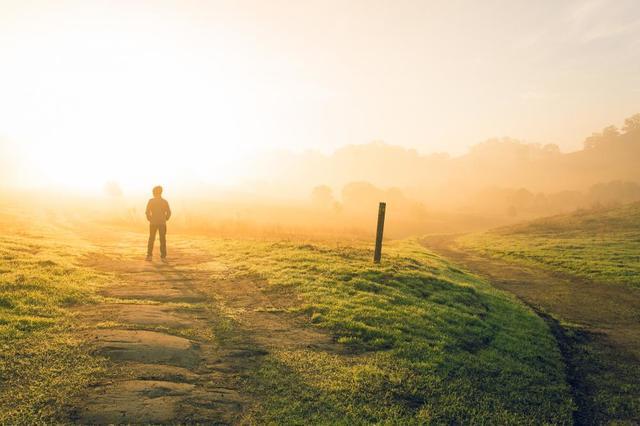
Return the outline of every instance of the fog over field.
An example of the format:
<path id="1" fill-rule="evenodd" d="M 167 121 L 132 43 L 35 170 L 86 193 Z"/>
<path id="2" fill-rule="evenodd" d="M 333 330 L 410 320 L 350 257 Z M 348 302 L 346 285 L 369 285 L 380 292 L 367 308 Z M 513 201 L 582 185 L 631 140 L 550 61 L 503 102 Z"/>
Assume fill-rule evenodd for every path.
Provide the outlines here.
<path id="1" fill-rule="evenodd" d="M 640 0 L 0 0 L 0 425 L 62 424 L 387 425 L 639 425 L 640 419 Z"/>
<path id="2" fill-rule="evenodd" d="M 344 234 L 368 236 L 373 232 L 378 201 L 386 201 L 389 206 L 388 236 L 395 237 L 432 232 L 457 232 L 474 230 L 583 209 L 612 206 L 640 200 L 640 113 L 627 118 L 619 128 L 612 125 L 585 138 L 583 149 L 564 153 L 554 144 L 532 144 L 509 138 L 495 138 L 472 146 L 465 155 L 454 156 L 444 153 L 422 154 L 415 150 L 380 142 L 345 146 L 331 153 L 278 151 L 256 158 L 247 157 L 241 166 L 248 174 L 223 185 L 195 178 L 189 173 L 164 183 L 177 211 L 175 226 L 184 231 L 192 230 L 233 234 L 269 233 Z M 142 209 L 148 194 L 138 185 L 112 179 L 91 188 L 77 188 L 45 183 L 26 185 L 30 173 L 27 164 L 21 164 L 5 141 L 3 145 L 3 188 L 8 196 L 24 190 L 18 197 L 22 200 L 42 201 L 49 207 L 70 203 L 75 214 L 85 211 L 109 221 L 137 226 L 143 223 Z M 118 175 L 117 165 L 113 174 Z"/>
<path id="3" fill-rule="evenodd" d="M 371 232 L 377 201 L 389 202 L 389 236 L 436 231 L 461 231 L 482 228 L 599 205 L 622 203 L 638 199 L 638 93 L 640 69 L 638 54 L 639 14 L 636 1 L 498 2 L 357 2 L 317 1 L 295 5 L 285 1 L 267 6 L 258 0 L 206 2 L 141 2 L 127 8 L 107 3 L 65 1 L 59 6 L 46 2 L 25 3 L 8 0 L 0 6 L 0 189 L 59 201 L 71 195 L 104 199 L 121 221 L 130 213 L 137 218 L 152 186 L 162 184 L 177 208 L 176 222 L 239 229 L 257 227 Z"/>

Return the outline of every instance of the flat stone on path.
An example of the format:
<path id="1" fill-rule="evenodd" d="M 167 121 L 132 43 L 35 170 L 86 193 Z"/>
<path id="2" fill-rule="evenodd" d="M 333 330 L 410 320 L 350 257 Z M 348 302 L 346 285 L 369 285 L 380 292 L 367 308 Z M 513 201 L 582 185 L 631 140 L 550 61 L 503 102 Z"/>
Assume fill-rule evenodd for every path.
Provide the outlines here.
<path id="1" fill-rule="evenodd" d="M 147 300 L 165 302 L 200 302 L 206 299 L 202 294 L 191 292 L 184 288 L 178 288 L 167 285 L 168 286 L 154 285 L 156 286 L 147 285 L 149 286 L 140 285 L 130 286 L 117 286 L 106 288 L 101 292 L 104 296 L 125 299 Z"/>
<path id="2" fill-rule="evenodd" d="M 176 314 L 174 308 L 170 306 L 153 304 L 117 303 L 112 303 L 91 307 L 89 312 L 93 318 L 113 321 L 127 324 L 147 326 L 163 326 L 173 328 L 184 328 L 190 326 L 193 322 Z"/>
<path id="3" fill-rule="evenodd" d="M 197 346 L 187 339 L 158 332 L 142 330 L 131 330 L 105 329 L 92 332 L 92 337 L 96 342 L 99 352 L 115 361 L 133 361 L 145 363 L 165 364 L 189 368 L 196 366 L 200 362 Z"/>
<path id="4" fill-rule="evenodd" d="M 175 419 L 179 411 L 180 405 L 184 398 L 195 386 L 191 384 L 160 381 L 130 380 L 103 387 L 96 388 L 88 401 L 87 405 L 78 409 L 76 414 L 83 422 L 93 424 L 168 423 Z"/>

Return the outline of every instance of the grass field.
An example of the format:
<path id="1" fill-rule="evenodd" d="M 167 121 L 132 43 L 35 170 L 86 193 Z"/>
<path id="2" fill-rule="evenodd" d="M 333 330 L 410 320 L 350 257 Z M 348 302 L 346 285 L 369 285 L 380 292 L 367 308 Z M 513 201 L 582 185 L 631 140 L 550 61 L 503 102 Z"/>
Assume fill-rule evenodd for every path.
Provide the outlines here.
<path id="1" fill-rule="evenodd" d="M 463 244 L 487 255 L 567 273 L 602 283 L 621 283 L 640 287 L 640 204 L 637 203 L 621 207 L 601 210 L 581 211 L 568 215 L 558 216 L 534 221 L 525 224 L 502 228 L 487 233 L 476 234 L 460 240 Z"/>
<path id="2" fill-rule="evenodd" d="M 17 215 L 4 214 L 0 218 L 3 233 L 0 240 L 0 424 L 49 422 L 86 387 L 104 372 L 104 360 L 91 356 L 88 345 L 77 335 L 81 325 L 75 321 L 69 308 L 80 304 L 95 303 L 94 290 L 105 278 L 88 269 L 77 266 L 76 259 L 90 249 L 87 244 L 50 226 L 21 223 Z"/>
<path id="3" fill-rule="evenodd" d="M 640 418 L 640 203 L 620 207 L 578 212 L 452 239 L 448 243 L 434 239 L 427 245 L 433 248 L 441 247 L 440 252 L 471 270 L 487 277 L 498 287 L 513 293 L 556 323 L 567 361 L 572 371 L 574 392 L 580 400 L 580 415 L 583 423 L 592 424 L 614 423 L 637 424 Z"/>
<path id="4" fill-rule="evenodd" d="M 224 240 L 205 243 L 206 250 L 232 264 L 238 275 L 257 276 L 269 282 L 273 289 L 290 289 L 300 296 L 305 303 L 296 309 L 317 326 L 328 329 L 349 350 L 348 354 L 319 353 L 312 351 L 272 354 L 247 385 L 262 401 L 253 414 L 256 420 L 290 423 L 342 421 L 346 423 L 389 422 L 402 424 L 432 422 L 465 422 L 484 419 L 502 423 L 570 422 L 572 405 L 559 352 L 544 322 L 512 299 L 428 253 L 414 241 L 402 241 L 387 248 L 385 262 L 379 267 L 371 265 L 371 251 L 364 247 L 342 247 L 282 242 Z"/>
<path id="5" fill-rule="evenodd" d="M 407 240 L 387 244 L 383 265 L 373 266 L 369 244 L 352 242 L 347 245 L 286 240 L 214 239 L 172 236 L 170 240 L 186 263 L 182 272 L 202 275 L 212 294 L 211 308 L 217 317 L 210 322 L 214 347 L 222 347 L 242 333 L 241 309 L 231 314 L 225 306 L 224 294 L 215 290 L 220 283 L 262 282 L 270 296 L 288 301 L 281 306 L 261 306 L 257 308 L 331 335 L 332 347 L 271 348 L 260 355 L 260 362 L 242 365 L 241 388 L 246 405 L 238 422 L 251 424 L 266 423 L 382 423 L 403 424 L 484 422 L 510 424 L 571 423 L 574 406 L 559 349 L 546 323 L 518 301 L 424 250 L 416 241 Z M 0 239 L 0 423 L 23 423 L 68 421 L 68 412 L 90 388 L 112 374 L 117 364 L 93 351 L 91 343 L 83 340 L 83 329 L 99 326 L 78 321 L 77 309 L 97 309 L 108 300 L 98 291 L 109 286 L 110 274 L 87 266 L 81 259 L 111 250 L 120 262 L 135 261 L 139 251 L 130 241 L 144 241 L 144 235 L 130 233 L 127 242 L 102 246 L 98 239 L 88 242 L 83 233 L 46 225 L 16 224 L 9 213 L 1 218 L 9 228 Z M 180 307 L 182 316 L 192 312 Z"/>

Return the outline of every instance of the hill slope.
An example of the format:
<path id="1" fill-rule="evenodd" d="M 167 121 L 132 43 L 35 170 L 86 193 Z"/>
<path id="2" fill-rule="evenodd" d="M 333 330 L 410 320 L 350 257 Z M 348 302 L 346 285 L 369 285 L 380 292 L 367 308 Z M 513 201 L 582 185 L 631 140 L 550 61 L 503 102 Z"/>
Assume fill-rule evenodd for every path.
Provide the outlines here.
<path id="1" fill-rule="evenodd" d="M 410 240 L 387 245 L 382 266 L 372 265 L 369 244 L 304 243 L 295 241 L 210 239 L 170 236 L 173 260 L 169 265 L 143 263 L 139 256 L 144 235 L 117 230 L 105 231 L 77 224 L 65 229 L 31 227 L 27 224 L 0 237 L 0 343 L 3 349 L 0 359 L 0 424 L 95 419 L 106 422 L 127 419 L 133 422 L 164 421 L 318 423 L 409 423 L 490 421 L 496 423 L 570 423 L 573 405 L 560 352 L 546 324 L 529 309 L 482 281 L 459 270 Z M 134 417 L 145 413 L 123 413 L 110 404 L 125 394 L 129 407 L 162 403 L 161 417 Z M 176 359 L 167 356 L 172 350 L 187 354 Z"/>
<path id="2" fill-rule="evenodd" d="M 514 226 L 501 228 L 479 235 L 474 235 L 460 240 L 465 244 L 487 255 L 543 267 L 548 269 L 567 273 L 604 283 L 621 283 L 640 287 L 640 202 L 620 207 L 576 212 L 572 214 L 550 217 Z"/>
<path id="3" fill-rule="evenodd" d="M 538 311 L 547 319 L 556 333 L 564 353 L 579 410 L 575 416 L 580 423 L 599 424 L 614 422 L 637 424 L 640 420 L 640 326 L 638 320 L 640 309 L 640 203 L 620 207 L 577 212 L 569 215 L 552 217 L 472 235 L 459 237 L 439 236 L 425 240 L 427 245 L 472 271 L 486 277 L 497 287 L 512 293 Z"/>

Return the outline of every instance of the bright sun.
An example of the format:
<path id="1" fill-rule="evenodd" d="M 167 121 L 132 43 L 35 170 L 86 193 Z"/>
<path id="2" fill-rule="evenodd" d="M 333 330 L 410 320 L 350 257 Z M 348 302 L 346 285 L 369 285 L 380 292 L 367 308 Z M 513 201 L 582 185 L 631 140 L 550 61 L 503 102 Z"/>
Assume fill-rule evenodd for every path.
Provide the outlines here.
<path id="1" fill-rule="evenodd" d="M 263 139 L 281 110 L 280 98 L 286 95 L 289 82 L 281 81 L 276 83 L 255 78 L 256 69 L 266 70 L 277 65 L 257 62 L 261 58 L 240 41 L 230 38 L 224 31 L 208 28 L 206 35 L 193 23 L 180 27 L 179 21 L 156 19 L 152 22 L 125 16 L 108 16 L 108 11 L 88 7 L 70 18 L 57 16 L 49 22 L 39 22 L 32 27 L 21 22 L 19 44 L 5 46 L 6 56 L 17 64 L 3 71 L 15 82 L 7 95 L 15 102 L 1 114 L 10 119 L 3 130 L 19 144 L 18 148 L 29 172 L 25 174 L 32 183 L 45 183 L 77 188 L 96 188 L 111 180 L 119 182 L 124 187 L 141 188 L 156 183 L 193 179 L 222 184 L 231 182 L 242 174 L 242 160 L 268 142 Z M 295 118 L 295 111 L 281 115 Z"/>

